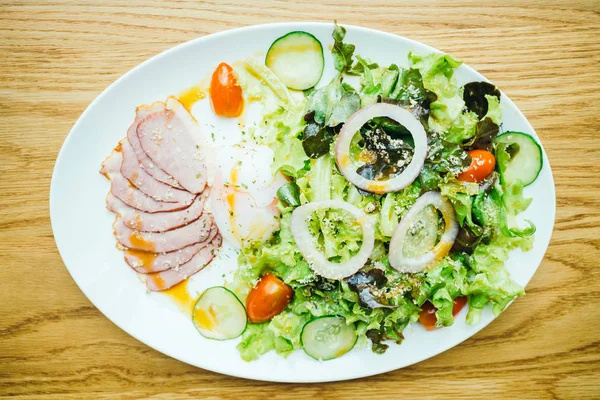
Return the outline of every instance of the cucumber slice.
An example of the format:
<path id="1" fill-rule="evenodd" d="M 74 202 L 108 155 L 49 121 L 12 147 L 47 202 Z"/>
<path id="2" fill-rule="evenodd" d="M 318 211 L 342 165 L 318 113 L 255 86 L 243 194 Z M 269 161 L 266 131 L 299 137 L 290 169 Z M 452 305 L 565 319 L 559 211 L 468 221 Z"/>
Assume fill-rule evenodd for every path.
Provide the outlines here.
<path id="1" fill-rule="evenodd" d="M 293 31 L 275 40 L 269 49 L 266 56 L 265 63 L 288 88 L 296 90 L 305 90 L 314 87 L 319 81 L 322 75 L 324 68 L 324 62 L 323 49 L 319 40 L 309 33 L 302 31 Z"/>
<path id="2" fill-rule="evenodd" d="M 497 163 L 504 183 L 507 185 L 511 185 L 518 180 L 521 180 L 525 187 L 536 180 L 542 168 L 543 164 L 542 151 L 540 146 L 534 138 L 527 134 L 519 132 L 507 132 L 496 137 L 495 142 Z"/>
<path id="3" fill-rule="evenodd" d="M 224 287 L 218 286 L 207 289 L 200 297 L 194 307 L 192 317 L 195 326 L 202 336 L 212 339 L 221 340 L 232 339 L 241 335 L 245 330 L 247 323 L 247 318 L 245 308 L 236 295 Z"/>
<path id="4" fill-rule="evenodd" d="M 345 318 L 337 316 L 322 316 L 305 323 L 301 335 L 301 341 L 304 351 L 313 358 L 319 360 L 328 360 L 336 358 L 350 351 L 354 346 L 358 337 L 352 325 L 346 325 Z"/>
<path id="5" fill-rule="evenodd" d="M 420 211 L 410 223 L 410 227 L 405 237 L 403 244 L 403 256 L 414 258 L 424 255 L 433 249 L 438 241 L 439 223 L 438 211 L 432 206 L 426 206 Z"/>

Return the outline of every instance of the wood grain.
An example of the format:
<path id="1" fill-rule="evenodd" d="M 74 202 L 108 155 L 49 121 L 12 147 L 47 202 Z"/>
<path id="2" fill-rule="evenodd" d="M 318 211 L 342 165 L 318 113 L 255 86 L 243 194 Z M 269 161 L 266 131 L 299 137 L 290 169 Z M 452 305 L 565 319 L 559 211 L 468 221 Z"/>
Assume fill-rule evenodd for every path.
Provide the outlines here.
<path id="1" fill-rule="evenodd" d="M 346 398 L 360 393 L 363 398 L 516 398 L 565 399 L 600 398 L 600 179 L 596 168 L 600 162 L 599 107 L 600 79 L 600 4 L 599 0 L 572 1 L 435 1 L 425 5 L 394 1 L 210 1 L 203 2 L 119 0 L 101 1 L 0 1 L 0 326 L 0 397 L 25 399 L 242 398 Z M 416 365 L 380 376 L 348 382 L 306 385 L 271 384 L 237 379 L 201 370 L 166 357 L 125 334 L 93 307 L 72 281 L 57 252 L 49 222 L 48 195 L 53 165 L 63 140 L 82 111 L 112 81 L 150 56 L 195 37 L 241 26 L 278 21 L 332 20 L 379 29 L 415 39 L 456 55 L 499 85 L 518 105 L 536 129 L 549 156 L 557 187 L 557 220 L 550 249 L 523 297 L 517 301 L 489 327 L 450 351 Z"/>

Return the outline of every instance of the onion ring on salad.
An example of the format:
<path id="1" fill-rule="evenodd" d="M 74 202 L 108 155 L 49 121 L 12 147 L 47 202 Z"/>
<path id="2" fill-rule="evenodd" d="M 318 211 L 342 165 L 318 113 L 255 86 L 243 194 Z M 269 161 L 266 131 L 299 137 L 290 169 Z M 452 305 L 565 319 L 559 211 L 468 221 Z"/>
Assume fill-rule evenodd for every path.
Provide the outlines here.
<path id="1" fill-rule="evenodd" d="M 365 265 L 374 248 L 374 227 L 373 223 L 367 215 L 361 210 L 344 201 L 338 200 L 327 200 L 329 201 L 314 202 L 298 207 L 293 211 L 290 225 L 292 234 L 300 251 L 311 268 L 314 272 L 323 277 L 330 279 L 341 279 L 352 275 Z M 336 209 L 343 210 L 355 217 L 362 228 L 362 244 L 360 250 L 348 261 L 341 263 L 330 262 L 315 246 L 315 239 L 312 235 L 309 229 L 308 220 L 314 212 L 328 209 Z"/>
<path id="2" fill-rule="evenodd" d="M 411 273 L 415 273 L 420 272 L 431 266 L 440 260 L 448 254 L 456 238 L 460 228 L 456 218 L 455 210 L 451 203 L 446 199 L 442 197 L 440 193 L 431 191 L 423 194 L 407 212 L 403 216 L 392 237 L 389 247 L 389 261 L 391 266 L 400 272 Z M 445 223 L 445 230 L 439 242 L 430 250 L 421 256 L 411 257 L 405 256 L 403 246 L 407 234 L 414 224 L 419 213 L 426 207 L 431 205 L 441 212 Z"/>
<path id="3" fill-rule="evenodd" d="M 407 110 L 395 105 L 384 103 L 376 103 L 360 110 L 353 114 L 343 126 L 336 141 L 335 152 L 336 163 L 343 176 L 350 182 L 362 190 L 378 194 L 399 191 L 413 182 L 419 175 L 424 163 L 427 153 L 427 138 L 425 130 L 421 123 Z M 350 146 L 353 138 L 365 123 L 376 117 L 388 117 L 403 125 L 411 134 L 414 140 L 414 153 L 411 161 L 404 171 L 398 175 L 387 180 L 370 180 L 356 173 L 357 166 L 352 161 L 350 155 Z"/>

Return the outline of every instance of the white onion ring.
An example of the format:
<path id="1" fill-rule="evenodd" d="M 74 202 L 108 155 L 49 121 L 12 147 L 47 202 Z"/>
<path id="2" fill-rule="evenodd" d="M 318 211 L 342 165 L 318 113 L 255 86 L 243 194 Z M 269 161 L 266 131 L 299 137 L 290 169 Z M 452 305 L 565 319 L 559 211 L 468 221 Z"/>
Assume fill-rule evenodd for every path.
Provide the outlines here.
<path id="1" fill-rule="evenodd" d="M 440 260 L 448 254 L 456 238 L 459 231 L 459 225 L 457 221 L 455 211 L 452 205 L 447 199 L 443 198 L 439 192 L 427 192 L 419 198 L 411 208 L 404 214 L 391 239 L 389 249 L 389 261 L 391 266 L 400 272 L 413 273 L 420 272 L 431 266 Z M 445 223 L 445 230 L 438 244 L 429 251 L 421 256 L 410 258 L 403 255 L 403 243 L 407 232 L 418 213 L 430 204 L 442 213 Z"/>
<path id="2" fill-rule="evenodd" d="M 313 202 L 296 208 L 292 213 L 291 226 L 292 234 L 300 251 L 314 272 L 323 277 L 330 279 L 341 279 L 354 274 L 366 263 L 372 252 L 374 247 L 374 227 L 373 223 L 367 215 L 361 210 L 344 201 L 336 200 L 327 200 L 329 201 Z M 315 246 L 315 239 L 309 230 L 307 220 L 311 217 L 314 212 L 329 209 L 339 209 L 347 212 L 356 218 L 362 229 L 362 245 L 358 253 L 345 263 L 335 263 L 328 260 Z"/>
<path id="3" fill-rule="evenodd" d="M 351 116 L 343 126 L 337 139 L 335 149 L 336 162 L 339 169 L 346 179 L 357 187 L 368 192 L 380 194 L 398 191 L 412 183 L 419 175 L 424 163 L 427 153 L 427 138 L 425 130 L 420 122 L 407 110 L 395 105 L 384 103 L 376 103 L 360 110 Z M 388 117 L 403 125 L 411 133 L 415 145 L 412 160 L 403 172 L 397 176 L 384 181 L 370 180 L 359 175 L 356 171 L 357 167 L 352 161 L 350 155 L 350 145 L 354 136 L 364 124 L 376 117 Z"/>

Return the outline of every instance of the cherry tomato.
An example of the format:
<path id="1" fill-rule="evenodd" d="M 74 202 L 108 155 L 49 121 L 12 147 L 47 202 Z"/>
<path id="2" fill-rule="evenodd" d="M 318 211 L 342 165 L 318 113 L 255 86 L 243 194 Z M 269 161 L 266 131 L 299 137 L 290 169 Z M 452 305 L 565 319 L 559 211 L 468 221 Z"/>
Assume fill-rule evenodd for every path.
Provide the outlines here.
<path id="1" fill-rule="evenodd" d="M 267 274 L 262 277 L 256 286 L 252 289 L 247 298 L 246 303 L 246 309 L 249 322 L 254 323 L 260 323 L 268 321 L 283 311 L 284 308 L 288 305 L 292 298 L 293 294 L 293 289 L 288 285 L 283 282 L 273 274 Z"/>
<path id="2" fill-rule="evenodd" d="M 496 162 L 493 154 L 485 150 L 472 150 L 468 152 L 472 159 L 470 166 L 456 178 L 461 181 L 472 182 L 481 182 L 493 172 Z"/>
<path id="3" fill-rule="evenodd" d="M 419 320 L 422 325 L 428 330 L 432 330 L 437 329 L 435 325 L 437 321 L 437 318 L 435 314 L 437 310 L 433 305 L 433 304 L 427 301 L 421 306 L 421 311 L 419 316 Z"/>
<path id="4" fill-rule="evenodd" d="M 438 328 L 436 326 L 437 318 L 435 314 L 437 310 L 434 305 L 427 300 L 421 307 L 421 311 L 419 317 L 419 322 L 428 330 L 434 330 Z M 460 312 L 467 302 L 467 297 L 458 297 L 454 299 L 453 309 L 452 313 L 454 317 Z"/>
<path id="5" fill-rule="evenodd" d="M 463 309 L 466 304 L 468 299 L 466 296 L 461 296 L 463 297 L 458 297 L 454 299 L 453 310 L 453 316 L 455 316 Z"/>
<path id="6" fill-rule="evenodd" d="M 216 115 L 227 117 L 236 117 L 242 114 L 243 104 L 242 88 L 238 85 L 237 78 L 231 66 L 223 62 L 216 68 L 212 76 L 210 90 L 212 108 Z"/>

